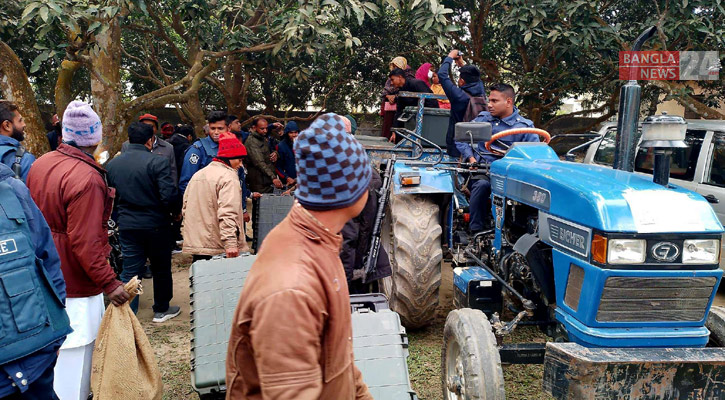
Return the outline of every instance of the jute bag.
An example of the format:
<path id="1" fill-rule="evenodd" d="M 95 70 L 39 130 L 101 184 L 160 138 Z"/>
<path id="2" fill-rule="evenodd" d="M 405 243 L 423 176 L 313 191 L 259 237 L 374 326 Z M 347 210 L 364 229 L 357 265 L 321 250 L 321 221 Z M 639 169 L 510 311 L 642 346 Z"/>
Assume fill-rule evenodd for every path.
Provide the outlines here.
<path id="1" fill-rule="evenodd" d="M 153 349 L 141 325 L 128 304 L 140 291 L 140 281 L 135 277 L 125 285 L 125 289 L 131 296 L 131 300 L 120 307 L 109 305 L 102 320 L 95 346 L 92 363 L 91 388 L 94 400 L 114 400 L 123 399 L 154 400 L 161 399 L 163 391 L 161 375 Z"/>

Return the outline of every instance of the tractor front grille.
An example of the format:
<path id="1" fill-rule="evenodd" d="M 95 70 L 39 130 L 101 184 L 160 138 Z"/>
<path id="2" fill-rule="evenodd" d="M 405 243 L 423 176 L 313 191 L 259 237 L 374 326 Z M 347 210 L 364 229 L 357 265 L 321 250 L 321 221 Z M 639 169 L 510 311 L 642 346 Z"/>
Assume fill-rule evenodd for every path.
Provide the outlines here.
<path id="1" fill-rule="evenodd" d="M 707 306 L 717 281 L 716 277 L 692 277 L 672 278 L 650 277 L 609 277 L 605 283 L 596 319 L 600 322 L 685 322 L 699 321 L 704 318 Z"/>

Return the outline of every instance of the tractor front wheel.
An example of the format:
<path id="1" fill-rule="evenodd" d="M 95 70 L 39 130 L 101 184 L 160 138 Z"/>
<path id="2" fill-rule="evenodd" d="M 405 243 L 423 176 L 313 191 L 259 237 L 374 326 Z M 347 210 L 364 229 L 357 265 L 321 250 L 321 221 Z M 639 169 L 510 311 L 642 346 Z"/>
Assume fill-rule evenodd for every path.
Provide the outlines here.
<path id="1" fill-rule="evenodd" d="M 388 296 L 391 308 L 399 314 L 405 327 L 411 329 L 419 328 L 430 324 L 436 316 L 439 302 L 439 292 L 441 281 L 442 248 L 441 243 L 442 229 L 439 220 L 439 208 L 430 197 L 422 195 L 406 195 L 391 195 L 381 236 L 382 245 L 389 254 L 392 270 L 392 277 L 384 278 L 381 283 L 382 292 Z"/>
<path id="2" fill-rule="evenodd" d="M 444 340 L 442 352 L 442 376 L 443 398 L 449 400 L 505 400 L 504 379 L 495 337 L 490 324 L 486 316 L 482 311 L 466 308 L 451 311 L 448 315 L 444 330 Z"/>

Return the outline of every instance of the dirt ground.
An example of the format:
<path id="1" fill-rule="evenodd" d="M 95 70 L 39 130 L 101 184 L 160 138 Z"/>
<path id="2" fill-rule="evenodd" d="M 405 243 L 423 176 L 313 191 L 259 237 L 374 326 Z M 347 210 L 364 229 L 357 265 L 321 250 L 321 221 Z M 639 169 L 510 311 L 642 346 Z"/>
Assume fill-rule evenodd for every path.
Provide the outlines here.
<path id="1" fill-rule="evenodd" d="M 190 344 L 191 338 L 189 312 L 189 281 L 188 276 L 190 257 L 178 255 L 174 257 L 173 269 L 174 283 L 174 298 L 171 305 L 179 305 L 182 310 L 181 315 L 163 324 L 155 324 L 151 321 L 153 314 L 151 309 L 153 294 L 152 281 L 144 281 L 144 293 L 141 299 L 138 316 L 155 350 L 161 369 L 164 386 L 164 399 L 199 399 L 190 384 Z M 421 400 L 434 400 L 441 399 L 440 357 L 445 316 L 452 307 L 452 268 L 445 263 L 442 276 L 440 317 L 435 323 L 424 329 L 409 333 L 410 352 L 408 363 L 412 385 Z M 515 400 L 552 399 L 540 388 L 544 368 L 540 365 L 514 365 L 504 367 L 507 398 Z M 534 327 L 523 327 L 516 330 L 512 341 L 541 341 L 546 339 Z M 725 295 L 722 290 L 716 298 L 715 305 L 725 305 Z"/>

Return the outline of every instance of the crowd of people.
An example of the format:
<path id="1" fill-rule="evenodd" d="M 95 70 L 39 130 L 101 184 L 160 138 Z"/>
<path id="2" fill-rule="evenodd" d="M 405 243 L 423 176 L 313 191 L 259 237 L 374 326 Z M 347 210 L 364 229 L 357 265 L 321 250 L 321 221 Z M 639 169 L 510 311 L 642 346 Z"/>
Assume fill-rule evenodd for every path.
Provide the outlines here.
<path id="1" fill-rule="evenodd" d="M 46 134 L 52 150 L 37 159 L 23 148 L 25 124 L 16 104 L 0 100 L 0 238 L 0 312 L 11 315 L 15 325 L 0 332 L 0 347 L 8 350 L 0 359 L 0 364 L 9 379 L 0 382 L 0 398 L 37 398 L 86 399 L 89 394 L 93 350 L 105 308 L 104 296 L 117 307 L 131 299 L 123 284 L 134 278 L 153 278 L 153 323 L 163 323 L 181 314 L 179 305 L 173 305 L 172 254 L 180 250 L 196 261 L 221 256 L 232 258 L 249 251 L 246 223 L 250 221 L 247 200 L 271 194 L 294 193 L 295 203 L 286 219 L 265 240 L 286 245 L 284 253 L 274 246 L 262 246 L 235 315 L 227 363 L 227 388 L 235 397 L 252 398 L 262 390 L 279 398 L 291 398 L 306 392 L 309 398 L 346 393 L 359 399 L 370 397 L 352 360 L 349 294 L 370 291 L 361 273 L 377 208 L 381 180 L 354 135 L 358 125 L 353 117 L 324 113 L 302 132 L 295 121 L 270 123 L 263 117 L 253 118 L 245 131 L 238 117 L 216 110 L 206 116 L 205 136 L 198 140 L 192 126 L 160 123 L 156 116 L 146 113 L 130 124 L 120 154 L 101 167 L 93 156 L 103 137 L 102 122 L 89 103 L 72 101 Z M 398 118 L 407 106 L 417 106 L 417 99 L 398 96 L 399 91 L 445 94 L 446 99 L 424 101 L 427 107 L 451 109 L 446 152 L 468 163 L 486 163 L 497 157 L 480 144 L 476 147 L 452 140 L 455 123 L 473 118 L 491 123 L 495 132 L 533 125 L 516 110 L 514 88 L 503 83 L 491 86 L 487 97 L 478 68 L 465 64 L 455 49 L 442 62 L 437 72 L 426 62 L 415 73 L 402 56 L 392 60 L 388 80 L 382 94 L 385 136 L 392 141 L 400 140 L 388 129 L 400 125 Z M 490 195 L 488 180 L 479 180 L 471 186 L 471 229 L 475 232 L 485 229 L 485 203 Z M 122 271 L 117 275 L 109 264 L 108 219 L 116 220 L 123 257 Z M 391 265 L 384 248 L 379 251 L 375 280 L 391 275 Z M 524 134 L 505 138 L 504 143 L 539 140 L 537 136 Z M 460 77 L 455 85 L 448 72 L 455 63 Z M 487 110 L 481 112 L 471 105 L 481 97 Z M 129 305 L 137 313 L 139 295 Z"/>
<path id="2" fill-rule="evenodd" d="M 105 308 L 104 297 L 118 307 L 131 298 L 122 285 L 134 278 L 153 278 L 153 322 L 162 323 L 180 314 L 180 306 L 173 305 L 172 252 L 179 243 L 195 262 L 221 255 L 231 258 L 249 251 L 245 223 L 250 221 L 246 200 L 284 189 L 303 190 L 310 184 L 298 185 L 298 167 L 295 143 L 300 131 L 296 122 L 270 124 L 263 118 L 255 118 L 245 132 L 237 117 L 216 110 L 207 115 L 206 136 L 197 140 L 193 127 L 182 125 L 160 124 L 156 115 L 143 114 L 127 128 L 128 140 L 123 143 L 120 153 L 103 166 L 96 162 L 94 154 L 102 139 L 102 123 L 90 104 L 73 100 L 47 136 L 54 150 L 37 159 L 23 148 L 25 124 L 17 106 L 10 101 L 0 101 L 0 196 L 7 218 L 0 221 L 3 227 L 13 219 L 24 218 L 30 231 L 23 243 L 33 240 L 21 250 L 35 250 L 37 266 L 24 272 L 37 296 L 43 295 L 38 279 L 50 280 L 49 294 L 58 299 L 57 310 L 46 305 L 42 319 L 51 322 L 39 337 L 35 324 L 30 331 L 44 342 L 30 344 L 32 353 L 2 364 L 10 379 L 0 387 L 0 398 L 17 393 L 31 399 L 34 393 L 54 393 L 62 399 L 86 399 L 89 394 L 93 349 Z M 123 259 L 123 270 L 117 275 L 108 263 L 109 246 L 107 221 L 112 218 L 117 223 Z M 31 298 L 12 310 L 14 318 L 35 321 L 33 315 L 41 309 L 40 298 Z M 345 134 L 351 135 L 357 122 L 349 115 L 341 125 Z M 309 189 L 310 196 L 317 198 L 328 189 L 317 184 Z M 12 211 L 5 201 L 11 194 L 23 205 Z M 0 281 L 7 286 L 6 268 L 0 267 Z M 129 305 L 134 312 L 138 311 L 139 295 Z M 302 178 L 313 182 L 318 179 L 303 172 Z M 0 258 L 6 248 L 1 242 Z M 19 249 L 21 239 L 13 239 Z"/>

